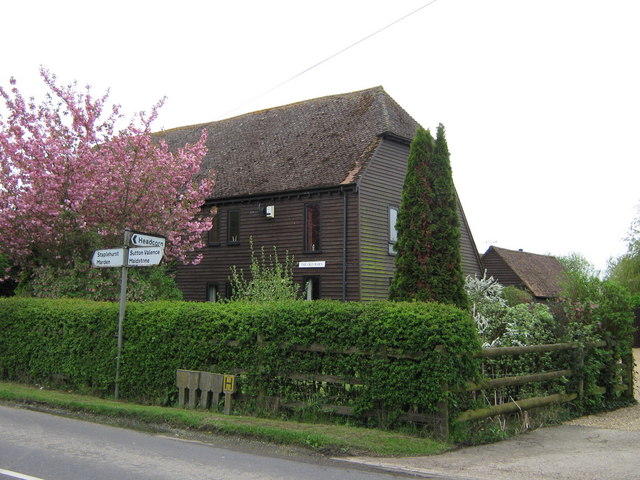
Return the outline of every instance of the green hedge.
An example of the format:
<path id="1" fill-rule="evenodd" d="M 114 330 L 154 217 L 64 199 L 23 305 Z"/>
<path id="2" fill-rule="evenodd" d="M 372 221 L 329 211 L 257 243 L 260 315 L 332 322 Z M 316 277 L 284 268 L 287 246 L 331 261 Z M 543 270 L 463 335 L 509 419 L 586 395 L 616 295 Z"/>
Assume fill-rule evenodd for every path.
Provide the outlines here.
<path id="1" fill-rule="evenodd" d="M 228 373 L 241 369 L 244 373 L 242 392 L 252 395 L 276 395 L 286 400 L 311 400 L 321 396 L 323 402 L 350 404 L 359 412 L 372 408 L 383 408 L 390 412 L 412 409 L 425 412 L 434 411 L 442 398 L 441 385 L 445 383 L 453 387 L 478 376 L 478 362 L 470 355 L 480 349 L 475 326 L 467 313 L 453 307 L 434 303 L 346 303 L 323 301 L 310 302 L 295 301 L 263 304 L 236 303 L 220 304 L 181 302 L 128 303 L 125 322 L 120 391 L 122 397 L 152 403 L 169 403 L 176 396 L 175 373 L 178 368 Z M 10 298 L 0 300 L 0 374 L 6 379 L 45 383 L 58 374 L 66 376 L 70 388 L 110 396 L 114 387 L 118 306 L 114 303 L 68 300 Z M 315 382 L 296 382 L 287 378 L 291 373 L 335 375 L 359 379 L 365 385 L 339 391 Z M 322 354 L 297 351 L 294 346 L 308 346 L 314 344 L 324 344 L 328 350 Z M 384 353 L 396 354 L 406 352 L 420 352 L 416 359 L 399 358 Z M 339 353 L 353 348 L 373 355 Z M 442 344 L 447 352 L 436 350 Z"/>

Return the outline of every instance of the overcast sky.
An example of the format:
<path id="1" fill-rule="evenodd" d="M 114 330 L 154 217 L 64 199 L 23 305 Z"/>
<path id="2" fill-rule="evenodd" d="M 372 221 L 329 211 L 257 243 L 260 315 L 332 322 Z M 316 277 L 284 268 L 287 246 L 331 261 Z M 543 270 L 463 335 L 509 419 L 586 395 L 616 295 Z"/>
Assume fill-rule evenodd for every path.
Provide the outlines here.
<path id="1" fill-rule="evenodd" d="M 640 60 L 640 2 L 633 0 L 406 0 L 242 1 L 43 1 L 20 0 L 2 4 L 0 83 L 5 86 L 13 75 L 25 95 L 40 95 L 39 65 L 47 67 L 65 83 L 91 84 L 97 93 L 111 87 L 111 98 L 128 112 L 147 110 L 161 97 L 168 97 L 156 126 L 160 129 L 216 120 L 269 107 L 381 85 L 418 123 L 434 131 L 439 122 L 445 124 L 454 178 L 480 254 L 491 245 L 543 254 L 581 253 L 598 268 L 605 269 L 608 258 L 625 252 L 625 236 L 640 203 Z M 410 13 L 415 13 L 305 73 L 298 74 Z"/>

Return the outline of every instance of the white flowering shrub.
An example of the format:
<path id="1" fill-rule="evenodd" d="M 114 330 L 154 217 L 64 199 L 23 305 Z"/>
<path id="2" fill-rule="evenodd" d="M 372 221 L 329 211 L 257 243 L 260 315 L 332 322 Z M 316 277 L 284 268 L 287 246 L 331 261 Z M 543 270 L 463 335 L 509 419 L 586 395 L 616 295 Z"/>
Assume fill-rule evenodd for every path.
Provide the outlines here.
<path id="1" fill-rule="evenodd" d="M 477 326 L 484 347 L 503 346 L 520 346 L 544 343 L 552 343 L 558 341 L 556 325 L 554 318 L 547 305 L 534 303 L 509 306 L 503 295 L 504 287 L 492 277 L 487 278 L 486 271 L 482 278 L 467 276 L 465 282 L 465 289 L 470 300 L 472 316 Z"/>
<path id="2" fill-rule="evenodd" d="M 560 341 L 558 337 L 558 333 L 555 320 L 547 305 L 538 303 L 532 303 L 530 304 L 522 304 L 507 308 L 506 315 L 503 317 L 503 321 L 506 326 L 503 334 L 498 340 L 498 344 L 504 346 L 520 346 L 553 343 Z"/>
<path id="3" fill-rule="evenodd" d="M 479 333 L 483 339 L 490 335 L 491 327 L 495 325 L 495 321 L 491 321 L 499 316 L 501 311 L 506 307 L 506 303 L 502 295 L 503 287 L 492 277 L 487 278 L 485 270 L 483 277 L 467 276 L 465 280 L 465 289 L 468 296 L 471 307 L 471 313 L 473 318 L 476 323 Z"/>

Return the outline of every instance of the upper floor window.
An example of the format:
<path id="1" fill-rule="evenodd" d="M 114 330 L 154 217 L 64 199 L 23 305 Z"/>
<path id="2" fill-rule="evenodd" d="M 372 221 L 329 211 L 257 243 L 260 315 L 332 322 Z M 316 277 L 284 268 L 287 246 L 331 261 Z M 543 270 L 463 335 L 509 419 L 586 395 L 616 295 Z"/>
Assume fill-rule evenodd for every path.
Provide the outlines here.
<path id="1" fill-rule="evenodd" d="M 389 225 L 388 233 L 389 231 L 388 246 L 388 252 L 391 256 L 396 254 L 395 245 L 397 241 L 397 234 L 396 225 L 398 213 L 398 207 L 389 206 L 388 211 L 388 217 Z"/>
<path id="2" fill-rule="evenodd" d="M 319 252 L 321 247 L 320 238 L 320 204 L 305 204 L 304 209 L 304 252 Z"/>
<path id="3" fill-rule="evenodd" d="M 227 223 L 227 244 L 239 244 L 240 222 L 240 212 L 237 210 L 232 210 L 228 212 Z"/>
<path id="4" fill-rule="evenodd" d="M 219 245 L 220 240 L 219 237 L 219 233 L 220 229 L 219 224 L 219 215 L 217 214 L 212 217 L 212 226 L 208 233 L 208 245 Z"/>

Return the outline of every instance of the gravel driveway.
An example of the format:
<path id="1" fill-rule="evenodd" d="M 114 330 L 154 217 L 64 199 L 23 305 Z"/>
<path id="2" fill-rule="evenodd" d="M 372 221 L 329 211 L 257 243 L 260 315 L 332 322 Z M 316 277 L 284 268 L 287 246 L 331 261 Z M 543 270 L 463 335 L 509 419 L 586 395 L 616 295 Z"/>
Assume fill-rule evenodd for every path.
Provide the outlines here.
<path id="1" fill-rule="evenodd" d="M 582 417 L 567 423 L 569 425 L 576 425 L 617 430 L 632 432 L 640 432 L 640 404 L 634 406 L 623 408 L 610 412 Z M 640 349 L 634 349 L 634 358 L 636 366 L 635 370 L 634 387 L 634 395 L 636 400 L 640 402 Z"/>

